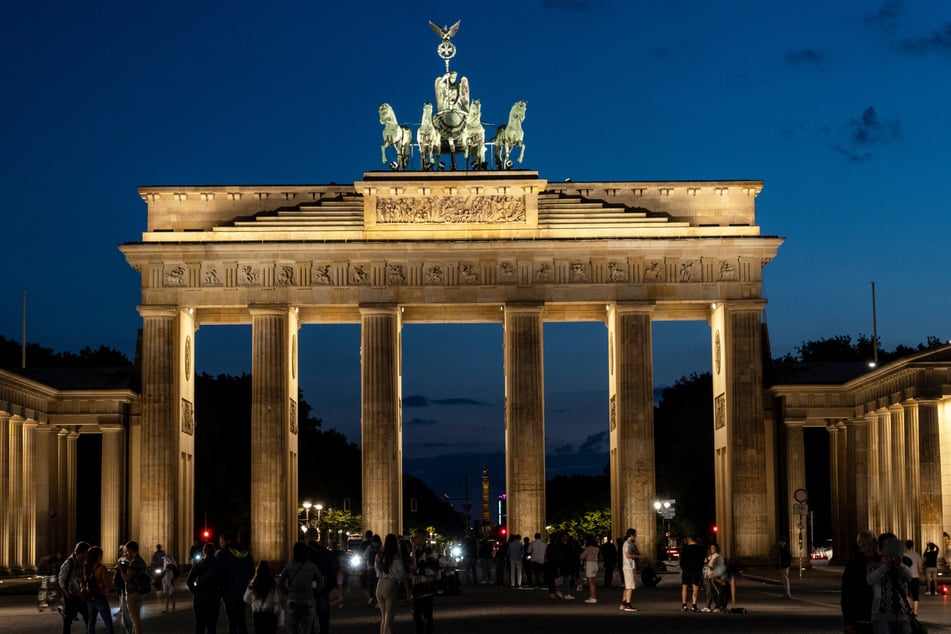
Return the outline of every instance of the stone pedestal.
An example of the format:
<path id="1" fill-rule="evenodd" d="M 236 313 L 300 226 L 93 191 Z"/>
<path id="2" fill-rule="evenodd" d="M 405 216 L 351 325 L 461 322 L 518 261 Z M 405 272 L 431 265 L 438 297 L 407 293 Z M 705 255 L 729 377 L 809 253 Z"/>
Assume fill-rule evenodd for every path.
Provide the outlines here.
<path id="1" fill-rule="evenodd" d="M 505 305 L 504 310 L 505 424 L 507 511 L 508 533 L 531 536 L 538 532 L 544 534 L 546 525 L 545 474 L 544 385 L 542 307 L 537 305 Z"/>
<path id="2" fill-rule="evenodd" d="M 648 557 L 656 541 L 657 513 L 653 506 L 656 493 L 654 452 L 651 306 L 627 305 L 613 305 L 608 315 L 609 343 L 609 391 L 610 469 L 613 537 L 623 537 L 628 527 L 637 529 L 640 550 Z"/>
<path id="3" fill-rule="evenodd" d="M 360 306 L 361 317 L 362 435 L 363 479 L 362 488 L 364 529 L 383 535 L 402 532 L 402 438 L 400 361 L 401 324 L 399 308 L 393 306 Z"/>

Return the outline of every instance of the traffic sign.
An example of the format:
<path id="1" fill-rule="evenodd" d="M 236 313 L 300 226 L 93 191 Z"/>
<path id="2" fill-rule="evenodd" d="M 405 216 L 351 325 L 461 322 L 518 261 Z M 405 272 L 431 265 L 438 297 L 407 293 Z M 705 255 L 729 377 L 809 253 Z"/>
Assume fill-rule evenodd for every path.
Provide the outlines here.
<path id="1" fill-rule="evenodd" d="M 808 515 L 808 504 L 793 504 L 793 514 L 796 515 L 803 516 Z"/>

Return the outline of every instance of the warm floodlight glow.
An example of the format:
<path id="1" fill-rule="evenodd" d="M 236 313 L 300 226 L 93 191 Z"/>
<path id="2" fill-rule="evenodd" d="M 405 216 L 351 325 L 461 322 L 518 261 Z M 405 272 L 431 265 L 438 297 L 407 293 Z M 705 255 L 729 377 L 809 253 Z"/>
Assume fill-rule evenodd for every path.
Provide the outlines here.
<path id="1" fill-rule="evenodd" d="M 873 368 L 877 367 L 877 364 L 873 361 L 868 362 L 868 368 Z"/>

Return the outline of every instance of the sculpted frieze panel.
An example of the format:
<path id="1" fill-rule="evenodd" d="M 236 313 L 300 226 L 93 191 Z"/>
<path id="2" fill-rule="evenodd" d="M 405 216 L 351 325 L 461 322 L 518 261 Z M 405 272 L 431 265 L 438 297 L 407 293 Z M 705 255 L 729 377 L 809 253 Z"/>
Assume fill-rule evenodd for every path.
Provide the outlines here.
<path id="1" fill-rule="evenodd" d="M 580 283 L 589 282 L 590 280 L 589 264 L 582 262 L 572 262 L 570 266 L 569 278 L 572 283 Z"/>
<path id="2" fill-rule="evenodd" d="M 539 282 L 550 282 L 554 280 L 554 265 L 550 262 L 536 262 L 534 267 L 533 276 L 534 281 Z"/>
<path id="3" fill-rule="evenodd" d="M 501 261 L 498 265 L 498 270 L 497 277 L 499 282 L 506 283 L 513 283 L 517 281 L 517 271 L 516 264 L 511 261 Z"/>
<path id="4" fill-rule="evenodd" d="M 181 432 L 190 435 L 194 435 L 194 407 L 191 402 L 183 398 L 181 401 Z"/>
<path id="5" fill-rule="evenodd" d="M 298 434 L 298 421 L 297 402 L 293 399 L 289 399 L 289 421 L 290 433 L 294 435 Z"/>
<path id="6" fill-rule="evenodd" d="M 664 267 L 664 262 L 661 260 L 650 260 L 645 263 L 643 274 L 643 281 L 648 282 L 663 282 L 666 278 Z"/>
<path id="7" fill-rule="evenodd" d="M 736 260 L 720 260 L 718 264 L 718 281 L 738 281 L 739 276 L 738 266 Z"/>
<path id="8" fill-rule="evenodd" d="M 163 286 L 168 287 L 182 287 L 187 286 L 187 269 L 185 265 L 181 263 L 175 263 L 171 264 L 165 264 L 163 271 Z"/>
<path id="9" fill-rule="evenodd" d="M 371 281 L 370 275 L 371 273 L 371 266 L 367 263 L 351 263 L 350 268 L 350 273 L 349 277 L 351 285 L 369 285 Z"/>
<path id="10" fill-rule="evenodd" d="M 386 282 L 387 286 L 401 286 L 407 284 L 406 268 L 404 264 L 396 263 L 386 263 Z"/>
<path id="11" fill-rule="evenodd" d="M 278 286 L 293 286 L 297 284 L 296 279 L 296 270 L 294 264 L 286 264 L 280 263 L 275 265 L 275 284 Z"/>
<path id="12" fill-rule="evenodd" d="M 607 267 L 607 281 L 616 283 L 621 282 L 627 282 L 629 278 L 629 274 L 627 268 L 627 263 L 625 262 L 609 261 Z"/>
<path id="13" fill-rule="evenodd" d="M 468 263 L 460 263 L 458 268 L 459 274 L 459 283 L 463 285 L 476 285 L 481 283 L 481 277 L 479 269 L 477 265 Z"/>
<path id="14" fill-rule="evenodd" d="M 446 285 L 446 266 L 440 263 L 428 263 L 424 264 L 423 273 L 423 281 L 424 285 Z"/>
<path id="15" fill-rule="evenodd" d="M 238 286 L 260 286 L 263 282 L 263 267 L 257 264 L 247 263 L 239 263 L 237 281 Z"/>
<path id="16" fill-rule="evenodd" d="M 221 262 L 207 262 L 202 263 L 200 277 L 202 287 L 219 287 L 224 285 L 225 281 L 224 267 Z"/>
<path id="17" fill-rule="evenodd" d="M 410 197 L 380 198 L 376 200 L 376 221 L 381 224 L 499 224 L 525 222 L 527 217 L 524 197 L 498 195 L 494 196 L 432 196 L 421 198 Z"/>
<path id="18" fill-rule="evenodd" d="M 725 393 L 720 393 L 715 398 L 714 409 L 715 429 L 720 429 L 726 426 L 726 404 Z"/>
<path id="19" fill-rule="evenodd" d="M 696 282 L 701 281 L 702 277 L 701 273 L 699 260 L 686 260 L 680 262 L 678 268 L 678 278 L 680 282 Z"/>

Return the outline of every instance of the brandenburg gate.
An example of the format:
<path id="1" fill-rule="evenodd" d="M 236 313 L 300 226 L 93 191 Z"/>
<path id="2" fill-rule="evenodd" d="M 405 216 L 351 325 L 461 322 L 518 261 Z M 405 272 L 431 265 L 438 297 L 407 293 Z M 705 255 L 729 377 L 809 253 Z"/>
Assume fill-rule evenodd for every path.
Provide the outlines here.
<path id="1" fill-rule="evenodd" d="M 142 358 L 142 410 L 137 465 L 140 475 L 131 531 L 143 544 L 161 543 L 180 553 L 191 543 L 194 524 L 194 466 L 195 338 L 202 324 L 250 324 L 252 328 L 252 424 L 251 545 L 257 558 L 284 560 L 297 536 L 298 329 L 304 324 L 357 323 L 361 328 L 363 516 L 366 528 L 382 534 L 402 531 L 401 329 L 404 323 L 487 322 L 504 326 L 506 484 L 509 534 L 530 535 L 545 528 L 543 325 L 545 321 L 601 321 L 608 329 L 608 351 L 611 508 L 614 535 L 636 526 L 642 546 L 655 543 L 655 451 L 653 439 L 652 325 L 655 320 L 703 320 L 709 323 L 715 420 L 696 423 L 715 426 L 716 509 L 723 549 L 729 557 L 764 558 L 777 532 L 776 494 L 763 403 L 762 341 L 763 269 L 780 248 L 781 238 L 762 236 L 754 215 L 762 181 L 590 182 L 549 183 L 532 170 L 492 171 L 379 171 L 348 185 L 264 186 L 163 186 L 139 188 L 148 209 L 147 228 L 140 241 L 120 246 L 129 264 L 141 274 Z"/>

